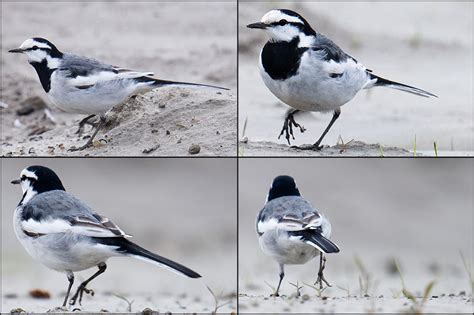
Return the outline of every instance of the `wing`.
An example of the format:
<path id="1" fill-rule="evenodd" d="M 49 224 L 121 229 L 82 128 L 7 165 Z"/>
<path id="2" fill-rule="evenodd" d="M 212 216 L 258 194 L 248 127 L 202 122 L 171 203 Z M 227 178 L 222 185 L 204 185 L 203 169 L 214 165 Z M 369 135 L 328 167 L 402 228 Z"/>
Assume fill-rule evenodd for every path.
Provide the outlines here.
<path id="1" fill-rule="evenodd" d="M 130 79 L 134 79 L 153 76 L 153 72 L 144 72 L 131 70 L 103 63 L 94 59 L 69 54 L 65 57 L 60 69 L 68 79 L 68 84 L 79 89 L 83 88 L 87 88 L 99 83 L 116 80 Z"/>
<path id="2" fill-rule="evenodd" d="M 53 191 L 40 194 L 36 196 L 23 208 L 22 213 L 21 227 L 26 234 L 37 235 L 45 235 L 55 233 L 74 233 L 86 236 L 95 237 L 131 237 L 126 234 L 115 224 L 107 218 L 96 213 L 89 207 L 81 201 L 73 196 L 63 191 Z"/>

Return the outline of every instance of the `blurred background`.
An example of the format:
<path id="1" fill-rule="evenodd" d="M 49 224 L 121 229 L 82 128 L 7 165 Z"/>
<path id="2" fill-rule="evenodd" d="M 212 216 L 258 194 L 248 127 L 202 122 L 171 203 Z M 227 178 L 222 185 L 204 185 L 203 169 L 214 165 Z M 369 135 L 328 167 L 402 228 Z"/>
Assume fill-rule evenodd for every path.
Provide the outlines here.
<path id="1" fill-rule="evenodd" d="M 273 178 L 285 174 L 293 176 L 302 195 L 330 220 L 332 227 L 332 238 L 342 250 L 337 254 L 327 255 L 326 278 L 334 286 L 324 291 L 324 295 L 344 297 L 348 294 L 344 289 L 350 290 L 350 295 L 360 295 L 359 276 L 364 282 L 368 273 L 369 285 L 367 292 L 371 297 L 383 295 L 389 299 L 401 291 L 400 278 L 392 259 L 398 260 L 407 288 L 421 295 L 426 285 L 432 280 L 437 279 L 432 295 L 471 293 L 468 277 L 461 258 L 460 251 L 464 255 L 466 262 L 472 266 L 473 258 L 473 197 L 474 161 L 470 159 L 310 159 L 272 159 L 271 163 L 266 159 L 245 158 L 239 160 L 239 293 L 267 297 L 273 292 L 269 285 L 277 287 L 279 270 L 277 263 L 261 251 L 255 229 L 255 221 L 258 213 L 262 208 Z M 296 289 L 288 283 L 313 284 L 316 279 L 319 266 L 319 258 L 304 265 L 287 265 L 280 294 L 291 295 Z M 302 293 L 316 295 L 316 291 L 306 286 Z M 365 272 L 361 271 L 356 260 L 362 265 Z M 248 304 L 244 311 L 252 311 Z"/>
<path id="2" fill-rule="evenodd" d="M 96 310 L 104 309 L 123 312 L 128 304 L 110 294 L 118 294 L 134 301 L 133 311 L 140 311 L 147 307 L 161 311 L 200 312 L 214 310 L 214 299 L 204 285 L 209 286 L 220 299 L 220 303 L 231 302 L 219 310 L 233 311 L 236 307 L 237 258 L 236 253 L 236 161 L 231 159 L 70 159 L 63 159 L 2 159 L 2 312 L 8 312 L 15 307 L 21 307 L 29 311 L 45 311 L 49 308 L 60 305 L 67 286 L 66 275 L 48 269 L 32 259 L 21 246 L 14 234 L 12 223 L 13 212 L 21 197 L 21 187 L 9 184 L 12 179 L 18 178 L 20 171 L 27 166 L 40 164 L 51 168 L 59 175 L 66 190 L 82 200 L 99 213 L 108 217 L 127 233 L 133 235 L 132 241 L 152 251 L 190 267 L 203 275 L 203 280 L 193 280 L 181 277 L 164 269 L 130 258 L 110 258 L 106 272 L 89 285 L 97 292 L 95 297 L 86 296 L 84 300 L 85 310 Z M 35 288 L 47 289 L 52 295 L 52 300 L 34 300 L 28 297 L 28 291 Z M 75 286 L 95 272 L 94 268 L 77 274 Z"/>
<path id="3" fill-rule="evenodd" d="M 246 134 L 250 141 L 269 141 L 285 143 L 284 139 L 277 140 L 287 108 L 267 89 L 260 76 L 258 68 L 259 53 L 268 39 L 264 32 L 246 28 L 247 24 L 259 21 L 264 14 L 272 9 L 283 8 L 292 9 L 305 17 L 315 30 L 328 36 L 345 51 L 380 76 L 427 90 L 437 95 L 439 99 L 426 99 L 391 89 L 383 88 L 362 91 L 351 101 L 343 106 L 341 116 L 323 141 L 331 146 L 337 143 L 339 134 L 346 143 L 353 139 L 369 143 L 413 149 L 416 134 L 417 150 L 432 150 L 435 140 L 440 151 L 466 152 L 474 149 L 472 81 L 473 57 L 473 2 L 390 2 L 380 1 L 360 2 L 261 2 L 255 3 L 246 1 L 239 4 L 239 123 L 241 136 L 244 122 L 248 118 Z M 297 131 L 295 144 L 314 143 L 332 118 L 329 114 L 314 113 L 297 116 L 297 121 L 308 129 L 303 135 Z"/>

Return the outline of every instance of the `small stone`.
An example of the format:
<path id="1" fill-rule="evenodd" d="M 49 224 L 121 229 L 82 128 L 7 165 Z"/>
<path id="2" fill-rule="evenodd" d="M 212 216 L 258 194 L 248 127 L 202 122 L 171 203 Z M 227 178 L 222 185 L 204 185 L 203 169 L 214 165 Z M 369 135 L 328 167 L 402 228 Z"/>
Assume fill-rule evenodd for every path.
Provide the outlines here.
<path id="1" fill-rule="evenodd" d="M 29 293 L 31 297 L 39 299 L 48 299 L 50 298 L 50 294 L 48 291 L 40 289 L 33 289 L 35 290 L 31 290 Z"/>
<path id="2" fill-rule="evenodd" d="M 147 154 L 151 153 L 157 150 L 160 146 L 160 144 L 158 144 L 154 146 L 153 147 L 144 149 L 142 152 L 142 153 Z"/>
<path id="3" fill-rule="evenodd" d="M 18 294 L 14 293 L 8 293 L 3 296 L 8 299 L 13 299 L 18 298 Z"/>
<path id="4" fill-rule="evenodd" d="M 461 296 L 465 296 L 466 295 L 466 291 L 460 291 L 459 295 Z"/>
<path id="5" fill-rule="evenodd" d="M 166 107 L 165 103 L 160 103 L 158 106 L 158 108 L 165 108 Z"/>
<path id="6" fill-rule="evenodd" d="M 151 132 L 153 134 L 157 133 L 159 131 L 156 129 L 152 129 Z"/>
<path id="7" fill-rule="evenodd" d="M 35 154 L 36 153 L 34 147 L 30 147 L 28 151 L 29 154 Z"/>
<path id="8" fill-rule="evenodd" d="M 46 104 L 43 100 L 43 99 L 37 96 L 35 96 L 28 98 L 20 103 L 21 108 L 19 108 L 16 112 L 18 116 L 28 115 L 34 112 L 35 110 L 40 109 L 46 108 Z"/>
<path id="9" fill-rule="evenodd" d="M 177 144 L 180 144 L 182 142 L 182 138 L 180 138 L 177 140 Z"/>
<path id="10" fill-rule="evenodd" d="M 26 314 L 27 312 L 21 308 L 17 308 L 10 310 L 10 314 L 14 315 L 15 314 L 21 314 L 25 313 Z"/>
<path id="11" fill-rule="evenodd" d="M 159 314 L 159 312 L 155 311 L 153 311 L 153 310 L 149 308 L 145 308 L 142 312 L 142 314 L 147 315 L 152 315 Z"/>
<path id="12" fill-rule="evenodd" d="M 437 295 L 433 295 L 432 297 L 433 299 L 437 299 L 439 297 Z"/>
<path id="13" fill-rule="evenodd" d="M 201 148 L 200 146 L 196 144 L 193 144 L 189 147 L 188 152 L 191 154 L 198 154 L 200 152 Z"/>
<path id="14" fill-rule="evenodd" d="M 369 298 L 371 296 L 367 294 L 364 294 L 365 299 L 366 298 Z"/>
<path id="15" fill-rule="evenodd" d="M 217 129 L 216 134 L 216 135 L 220 135 L 220 133 Z"/>
<path id="16" fill-rule="evenodd" d="M 166 135 L 169 136 L 171 134 L 169 130 L 166 130 Z"/>

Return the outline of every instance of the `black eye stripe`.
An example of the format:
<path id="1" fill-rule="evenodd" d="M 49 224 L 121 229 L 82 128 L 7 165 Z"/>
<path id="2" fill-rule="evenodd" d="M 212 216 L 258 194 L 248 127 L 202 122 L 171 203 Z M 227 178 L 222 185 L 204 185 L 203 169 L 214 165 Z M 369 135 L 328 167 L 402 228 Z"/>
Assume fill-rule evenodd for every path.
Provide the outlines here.
<path id="1" fill-rule="evenodd" d="M 32 51 L 39 50 L 48 51 L 52 50 L 50 48 L 46 48 L 35 46 L 32 47 L 25 50 L 28 51 Z"/>
<path id="2" fill-rule="evenodd" d="M 279 26 L 290 25 L 298 27 L 300 27 L 304 26 L 303 24 L 296 22 L 289 22 L 285 20 L 281 20 L 279 21 L 270 23 L 270 25 L 275 26 Z"/>

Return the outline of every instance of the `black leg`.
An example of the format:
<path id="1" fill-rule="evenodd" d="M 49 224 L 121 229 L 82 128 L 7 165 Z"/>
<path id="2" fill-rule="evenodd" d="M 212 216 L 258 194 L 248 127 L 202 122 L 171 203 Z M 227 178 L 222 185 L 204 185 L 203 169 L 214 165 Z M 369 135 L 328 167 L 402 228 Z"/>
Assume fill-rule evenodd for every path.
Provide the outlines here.
<path id="1" fill-rule="evenodd" d="M 70 291 L 74 282 L 74 275 L 71 271 L 67 271 L 67 276 L 69 283 L 66 295 L 62 306 L 65 307 L 70 293 Z"/>
<path id="2" fill-rule="evenodd" d="M 103 114 L 102 116 L 101 114 L 99 123 L 96 128 L 96 129 L 91 137 L 87 142 L 87 143 L 82 146 L 78 148 L 74 148 L 68 150 L 70 151 L 80 151 L 85 149 L 91 146 L 93 142 L 93 140 L 101 128 L 105 125 L 106 119 L 106 118 Z"/>
<path id="3" fill-rule="evenodd" d="M 87 123 L 93 125 L 94 127 L 94 124 L 89 122 L 90 119 L 96 116 L 97 115 L 93 114 L 86 117 L 79 122 L 79 127 L 77 131 L 76 130 L 76 134 L 82 134 L 83 129 L 85 124 Z"/>
<path id="4" fill-rule="evenodd" d="M 340 108 L 336 110 L 335 110 L 333 114 L 332 118 L 330 122 L 316 143 L 315 143 L 311 146 L 298 147 L 294 147 L 294 148 L 304 150 L 316 150 L 318 151 L 322 149 L 324 147 L 320 145 L 323 139 L 330 129 L 334 123 L 338 118 L 340 116 L 341 112 Z"/>
<path id="5" fill-rule="evenodd" d="M 318 277 L 314 285 L 319 284 L 320 291 L 321 290 L 323 289 L 323 281 L 325 285 L 326 283 L 326 286 L 331 287 L 331 286 L 327 281 L 324 276 L 323 272 L 325 268 L 326 258 L 326 256 L 325 258 L 322 252 L 320 254 L 320 267 L 318 273 Z"/>
<path id="6" fill-rule="evenodd" d="M 107 267 L 105 263 L 100 263 L 98 266 L 99 270 L 89 278 L 85 281 L 80 284 L 76 292 L 70 301 L 70 305 L 75 305 L 76 302 L 79 297 L 79 304 L 81 305 L 83 293 L 92 294 L 93 296 L 94 292 L 91 290 L 86 288 L 86 287 L 90 281 L 91 281 L 101 274 L 104 273 Z"/>
<path id="7" fill-rule="evenodd" d="M 293 132 L 293 126 L 299 128 L 302 133 L 306 130 L 303 126 L 297 123 L 294 118 L 294 114 L 295 114 L 300 111 L 298 110 L 293 110 L 289 111 L 286 117 L 281 131 L 278 137 L 278 140 L 285 132 L 285 137 L 289 145 L 290 145 L 290 134 L 292 138 L 294 141 L 295 139 Z"/>
<path id="8" fill-rule="evenodd" d="M 280 265 L 280 271 L 279 278 L 279 282 L 275 293 L 274 293 L 270 296 L 278 297 L 279 295 L 279 290 L 283 279 L 285 274 L 284 273 L 284 265 Z"/>

